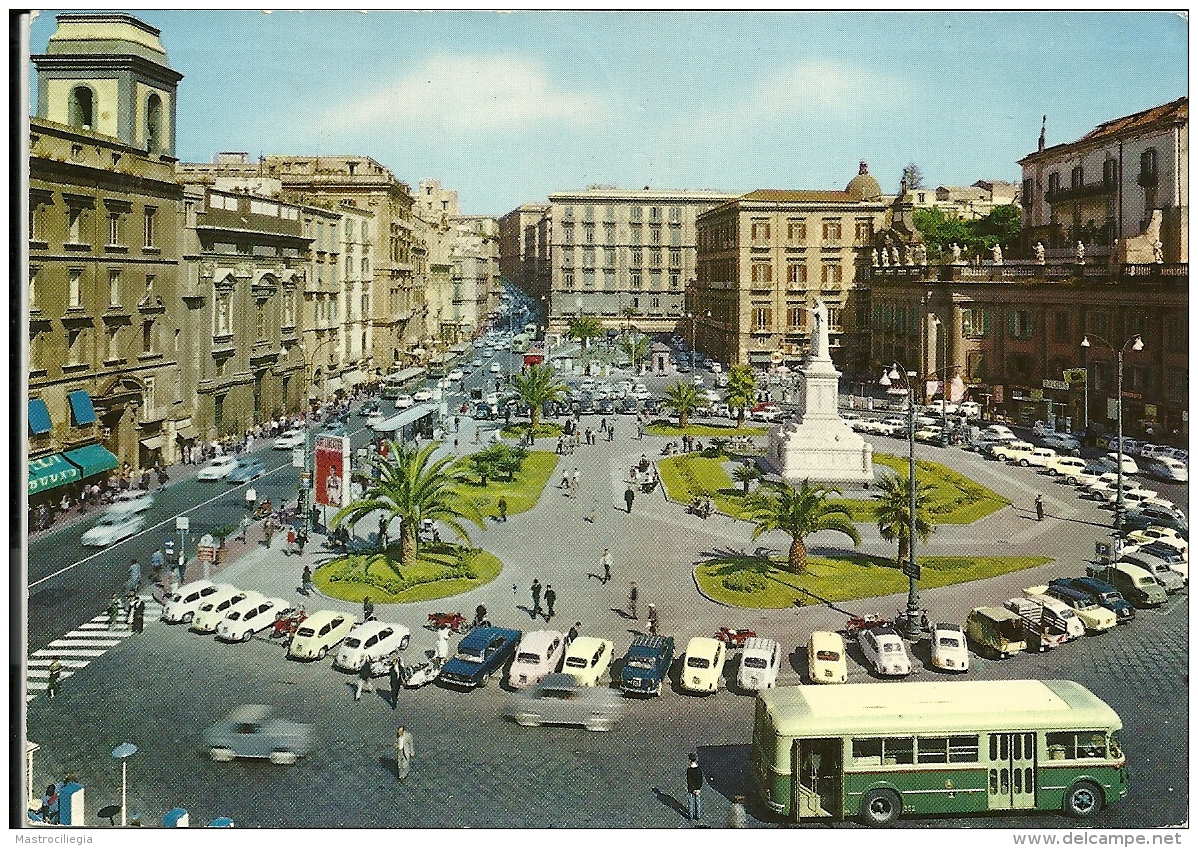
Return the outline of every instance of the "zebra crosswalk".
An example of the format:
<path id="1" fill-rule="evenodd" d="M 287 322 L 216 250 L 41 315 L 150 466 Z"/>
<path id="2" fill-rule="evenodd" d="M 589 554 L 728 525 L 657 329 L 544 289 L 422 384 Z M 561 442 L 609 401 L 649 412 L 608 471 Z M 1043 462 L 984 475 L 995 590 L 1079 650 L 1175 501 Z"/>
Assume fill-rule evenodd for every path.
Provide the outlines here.
<path id="1" fill-rule="evenodd" d="M 107 613 L 97 616 L 68 633 L 49 643 L 46 648 L 35 651 L 26 661 L 26 701 L 30 702 L 48 689 L 49 665 L 56 657 L 62 669 L 59 682 L 71 677 L 133 633 L 127 617 L 124 613 L 110 630 Z M 152 595 L 142 595 L 141 599 L 146 605 L 147 613 L 158 608 L 158 603 Z"/>

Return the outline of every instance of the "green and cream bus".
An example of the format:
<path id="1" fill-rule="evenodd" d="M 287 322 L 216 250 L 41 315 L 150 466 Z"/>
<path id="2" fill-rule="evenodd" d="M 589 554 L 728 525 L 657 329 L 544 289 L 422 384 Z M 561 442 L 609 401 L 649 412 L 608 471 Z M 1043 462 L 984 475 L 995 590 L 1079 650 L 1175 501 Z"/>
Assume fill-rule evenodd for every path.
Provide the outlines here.
<path id="1" fill-rule="evenodd" d="M 1077 683 L 1065 680 L 1015 680 L 1009 681 L 912 682 L 778 688 L 758 695 L 752 741 L 751 766 L 759 793 L 769 809 L 795 820 L 860 816 L 867 824 L 886 825 L 904 814 L 966 814 L 990 811 L 1055 810 L 1083 819 L 1127 795 L 1126 762 L 1119 743 L 1120 718 L 1107 704 Z"/>

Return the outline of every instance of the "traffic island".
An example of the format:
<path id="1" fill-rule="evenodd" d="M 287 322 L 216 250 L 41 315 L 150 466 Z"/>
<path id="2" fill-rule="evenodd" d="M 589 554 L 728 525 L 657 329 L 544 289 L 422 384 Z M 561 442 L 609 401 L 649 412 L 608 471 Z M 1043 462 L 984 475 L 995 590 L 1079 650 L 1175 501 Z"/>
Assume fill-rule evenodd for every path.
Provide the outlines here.
<path id="1" fill-rule="evenodd" d="M 505 468 L 490 461 L 483 451 L 459 460 L 458 467 L 464 474 L 458 485 L 460 493 L 473 500 L 484 516 L 499 517 L 498 501 L 502 497 L 506 500 L 508 516 L 516 515 L 532 509 L 539 501 L 545 487 L 557 466 L 559 459 L 554 453 L 547 451 L 530 451 L 520 462 L 519 469 L 512 474 L 511 479 L 504 479 Z M 508 446 L 503 446 L 509 451 L 514 450 Z M 479 471 L 486 471 L 485 478 Z"/>
<path id="2" fill-rule="evenodd" d="M 779 609 L 816 603 L 813 596 L 831 601 L 844 601 L 903 593 L 908 589 L 908 580 L 891 559 L 859 554 L 849 554 L 836 558 L 809 556 L 807 573 L 797 574 L 785 570 L 786 557 L 736 556 L 716 558 L 698 564 L 693 571 L 699 592 L 709 599 L 725 605 L 755 609 Z M 920 556 L 920 588 L 927 589 L 969 582 L 1036 567 L 1050 562 L 1052 558 L 1041 556 L 1004 557 L 964 557 Z"/>
<path id="3" fill-rule="evenodd" d="M 359 603 L 368 597 L 375 603 L 412 603 L 459 595 L 490 582 L 502 571 L 503 566 L 500 560 L 488 552 L 459 545 L 432 542 L 422 544 L 415 562 L 409 566 L 400 566 L 398 545 L 383 552 L 353 554 L 333 559 L 319 566 L 313 575 L 313 582 L 320 593 L 341 600 Z"/>

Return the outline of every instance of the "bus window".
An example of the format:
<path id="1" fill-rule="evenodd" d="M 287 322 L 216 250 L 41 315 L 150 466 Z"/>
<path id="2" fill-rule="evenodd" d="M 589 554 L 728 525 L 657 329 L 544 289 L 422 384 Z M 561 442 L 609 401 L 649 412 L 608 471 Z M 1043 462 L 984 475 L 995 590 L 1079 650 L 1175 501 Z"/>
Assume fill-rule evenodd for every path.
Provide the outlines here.
<path id="1" fill-rule="evenodd" d="M 979 762 L 979 736 L 973 736 L 953 736 L 921 737 L 917 738 L 917 762 L 921 764 L 971 763 Z"/>
<path id="2" fill-rule="evenodd" d="M 908 737 L 853 739 L 853 765 L 908 765 L 914 763 L 914 740 Z"/>
<path id="3" fill-rule="evenodd" d="M 1106 735 L 1101 731 L 1072 731 L 1068 732 L 1050 732 L 1045 735 L 1050 759 L 1093 759 L 1106 757 Z"/>

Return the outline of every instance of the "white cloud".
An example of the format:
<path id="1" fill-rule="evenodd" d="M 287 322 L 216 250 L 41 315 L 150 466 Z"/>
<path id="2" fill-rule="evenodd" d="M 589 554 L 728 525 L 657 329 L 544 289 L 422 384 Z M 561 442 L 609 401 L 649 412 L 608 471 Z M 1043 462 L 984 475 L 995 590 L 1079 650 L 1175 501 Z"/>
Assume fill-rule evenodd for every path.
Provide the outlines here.
<path id="1" fill-rule="evenodd" d="M 490 133 L 500 129 L 521 129 L 540 124 L 592 125 L 600 121 L 608 108 L 603 99 L 591 94 L 559 90 L 538 65 L 519 58 L 442 56 L 430 58 L 423 66 L 354 102 L 327 111 L 318 124 L 326 130 L 394 129 L 409 132 L 431 129 L 441 132 Z"/>

